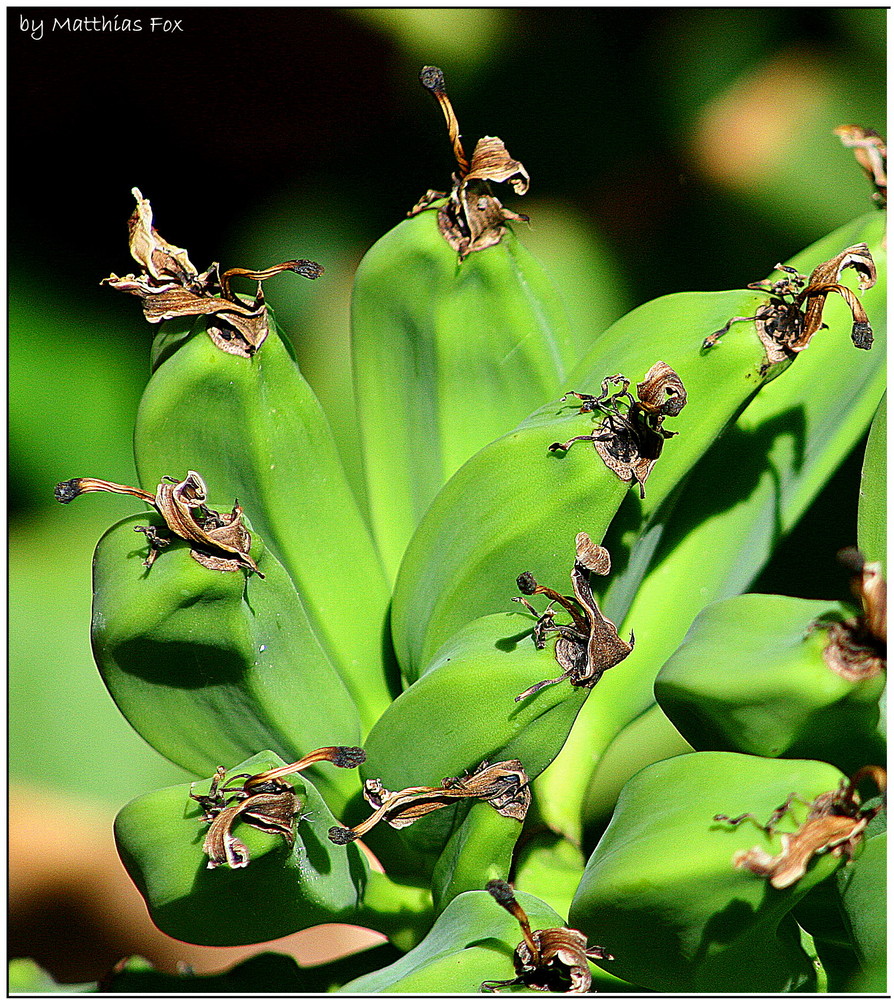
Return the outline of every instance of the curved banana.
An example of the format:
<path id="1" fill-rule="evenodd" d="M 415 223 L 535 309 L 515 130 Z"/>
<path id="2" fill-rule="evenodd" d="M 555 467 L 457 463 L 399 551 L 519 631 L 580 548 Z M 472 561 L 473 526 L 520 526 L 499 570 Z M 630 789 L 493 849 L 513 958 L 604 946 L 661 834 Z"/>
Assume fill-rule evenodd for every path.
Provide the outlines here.
<path id="1" fill-rule="evenodd" d="M 218 765 L 234 763 L 262 746 L 293 760 L 322 745 L 343 745 L 360 742 L 360 724 L 355 704 L 316 638 L 301 601 L 284 569 L 254 534 L 251 551 L 264 577 L 214 570 L 190 558 L 190 549 L 180 539 L 171 542 L 147 571 L 139 557 L 147 551 L 133 530 L 158 529 L 159 518 L 139 515 L 115 524 L 100 540 L 94 558 L 93 652 L 101 675 L 120 710 L 137 731 L 163 755 L 195 774 L 210 774 Z M 337 808 L 357 790 L 356 777 L 330 769 L 319 772 L 319 784 Z"/>
<path id="2" fill-rule="evenodd" d="M 505 223 L 522 217 L 507 212 L 490 192 L 488 181 L 516 181 L 516 193 L 525 193 L 527 177 L 521 164 L 509 158 L 499 139 L 481 139 L 470 161 L 463 151 L 440 71 L 427 66 L 422 79 L 444 107 L 459 168 L 451 195 L 438 198 L 433 193 L 368 251 L 355 274 L 351 312 L 353 368 L 372 524 L 388 572 L 393 578 L 414 529 L 443 483 L 476 451 L 510 429 L 542 401 L 556 394 L 576 355 L 564 308 L 547 274 Z"/>

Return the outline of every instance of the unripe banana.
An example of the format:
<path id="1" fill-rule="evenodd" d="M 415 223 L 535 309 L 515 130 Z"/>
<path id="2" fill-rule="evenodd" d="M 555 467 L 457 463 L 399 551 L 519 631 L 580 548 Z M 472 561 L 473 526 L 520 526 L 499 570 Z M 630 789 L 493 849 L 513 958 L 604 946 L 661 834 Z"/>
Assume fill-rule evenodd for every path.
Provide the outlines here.
<path id="1" fill-rule="evenodd" d="M 356 706 L 316 638 L 301 601 L 284 569 L 254 534 L 251 551 L 264 577 L 210 569 L 190 558 L 190 548 L 178 539 L 170 543 L 147 571 L 136 556 L 142 547 L 134 530 L 162 524 L 158 518 L 141 515 L 120 521 L 101 538 L 94 557 L 93 651 L 99 670 L 116 704 L 134 728 L 163 755 L 195 774 L 210 774 L 220 764 L 230 764 L 264 746 L 292 761 L 319 746 L 359 743 L 360 729 Z M 330 768 L 318 773 L 319 784 L 336 808 L 356 791 L 356 778 Z"/>
<path id="2" fill-rule="evenodd" d="M 543 648 L 536 647 L 530 636 L 531 619 L 511 612 L 472 621 L 446 644 L 420 679 L 395 700 L 372 730 L 365 744 L 367 760 L 361 771 L 363 778 L 379 778 L 387 788 L 398 789 L 410 786 L 431 786 L 475 768 L 482 761 L 519 760 L 530 781 L 545 768 L 559 751 L 588 690 L 565 683 L 549 686 L 518 703 L 515 698 L 538 681 L 561 673 L 555 659 L 555 638 L 547 639 Z M 453 808 L 427 816 L 399 833 L 415 850 L 437 856 L 442 852 L 456 822 Z"/>
<path id="3" fill-rule="evenodd" d="M 356 272 L 352 300 L 352 342 L 354 375 L 372 523 L 388 572 L 395 575 L 413 530 L 443 483 L 476 451 L 510 429 L 545 399 L 556 394 L 576 356 L 564 309 L 546 273 L 505 224 L 507 215 L 487 187 L 487 181 L 523 177 L 522 165 L 510 160 L 498 139 L 484 139 L 469 162 L 458 146 L 459 171 L 451 197 L 427 202 L 425 208 L 399 224 L 369 250 Z M 496 157 L 482 174 L 479 168 L 483 144 Z M 476 204 L 482 199 L 489 206 L 485 220 Z M 509 175 L 495 165 L 509 163 Z M 454 127 L 451 134 L 456 148 L 459 141 Z M 446 101 L 440 76 L 440 100 Z M 470 247 L 468 231 L 477 234 Z M 467 236 L 453 234 L 464 227 Z"/>
<path id="4" fill-rule="evenodd" d="M 327 840 L 326 831 L 334 819 L 321 795 L 309 779 L 290 774 L 286 780 L 293 789 L 299 811 L 293 820 L 293 843 L 242 821 L 235 826 L 235 833 L 252 861 L 241 867 L 209 867 L 202 845 L 204 831 L 202 806 L 190 784 L 160 789 L 133 800 L 120 811 L 115 823 L 116 843 L 125 867 L 145 898 L 152 919 L 161 930 L 175 938 L 197 944 L 220 946 L 248 944 L 282 936 L 322 922 L 350 922 L 356 915 L 369 871 L 367 861 L 355 844 L 337 848 Z M 231 770 L 255 772 L 282 767 L 283 761 L 269 750 L 252 757 Z"/>
<path id="5" fill-rule="evenodd" d="M 790 798 L 794 793 L 808 802 L 837 789 L 843 774 L 830 765 L 815 761 L 774 760 L 729 753 L 689 753 L 645 767 L 624 786 L 610 825 L 589 860 L 569 914 L 569 923 L 613 953 L 612 971 L 638 988 L 669 992 L 774 992 L 813 988 L 816 974 L 800 943 L 797 926 L 789 912 L 795 903 L 843 862 L 830 854 L 811 859 L 804 875 L 788 889 L 775 889 L 754 873 L 732 866 L 736 851 L 764 843 L 775 854 L 780 850 L 781 834 L 797 831 L 809 808 Z M 763 832 L 750 822 L 731 826 L 714 816 L 753 813 L 763 822 L 786 800 L 794 805 L 778 822 L 778 833 Z"/>
<path id="6" fill-rule="evenodd" d="M 347 983 L 338 991 L 349 993 L 411 993 L 419 995 L 439 993 L 478 994 L 483 982 L 511 979 L 515 974 L 513 954 L 522 936 L 517 919 L 496 903 L 487 891 L 471 891 L 463 893 L 451 901 L 422 942 L 393 964 Z M 514 894 L 527 916 L 531 930 L 547 930 L 563 926 L 562 918 L 543 901 L 525 892 Z M 625 987 L 615 977 L 590 964 L 592 979 L 597 989 Z"/>
<path id="7" fill-rule="evenodd" d="M 771 595 L 749 594 L 713 604 L 698 616 L 683 643 L 662 668 L 655 681 L 655 695 L 659 705 L 687 741 L 697 750 L 732 750 L 768 757 L 810 758 L 827 761 L 850 773 L 865 764 L 885 762 L 884 742 L 878 733 L 879 698 L 886 684 L 875 638 L 839 604 Z"/>

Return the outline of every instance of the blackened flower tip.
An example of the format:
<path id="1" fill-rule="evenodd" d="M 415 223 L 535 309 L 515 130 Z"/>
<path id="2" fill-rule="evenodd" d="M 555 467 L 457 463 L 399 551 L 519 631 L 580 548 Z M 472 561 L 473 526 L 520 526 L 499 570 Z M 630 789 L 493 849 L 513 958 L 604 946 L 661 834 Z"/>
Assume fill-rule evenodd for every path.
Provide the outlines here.
<path id="1" fill-rule="evenodd" d="M 860 349 L 867 350 L 871 349 L 873 342 L 873 333 L 869 322 L 854 322 L 851 336 L 854 346 Z"/>
<path id="2" fill-rule="evenodd" d="M 351 843 L 356 839 L 356 835 L 352 829 L 341 827 L 332 827 L 328 832 L 328 836 L 331 842 L 335 844 L 344 845 Z"/>
<path id="3" fill-rule="evenodd" d="M 487 883 L 486 890 L 492 895 L 494 899 L 504 907 L 512 905 L 515 901 L 514 893 L 508 883 L 500 879 L 493 879 Z"/>
<path id="4" fill-rule="evenodd" d="M 424 66 L 420 73 L 420 81 L 424 87 L 434 93 L 445 92 L 445 80 L 443 72 L 439 67 L 433 66 Z"/>
<path id="5" fill-rule="evenodd" d="M 302 259 L 292 262 L 291 270 L 304 277 L 311 279 L 315 279 L 321 276 L 324 272 L 324 267 L 316 262 Z"/>
<path id="6" fill-rule="evenodd" d="M 536 588 L 536 582 L 534 576 L 529 572 L 524 572 L 518 576 L 516 581 L 518 588 L 522 594 L 529 595 L 533 595 Z"/>
<path id="7" fill-rule="evenodd" d="M 331 763 L 338 767 L 347 768 L 354 768 L 359 766 L 366 761 L 366 753 L 361 747 L 336 747 L 336 753 L 332 759 Z"/>
<path id="8" fill-rule="evenodd" d="M 57 484 L 54 489 L 54 494 L 57 501 L 63 504 L 69 503 L 81 494 L 81 478 L 76 478 Z"/>

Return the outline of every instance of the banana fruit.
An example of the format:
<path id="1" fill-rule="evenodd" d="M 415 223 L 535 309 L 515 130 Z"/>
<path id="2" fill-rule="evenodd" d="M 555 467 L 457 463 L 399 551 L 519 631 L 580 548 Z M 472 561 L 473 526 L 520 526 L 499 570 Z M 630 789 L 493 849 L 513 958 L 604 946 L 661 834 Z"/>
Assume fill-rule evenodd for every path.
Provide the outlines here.
<path id="1" fill-rule="evenodd" d="M 523 166 L 509 158 L 499 139 L 483 138 L 469 161 L 463 150 L 440 72 L 427 66 L 422 81 L 437 94 L 445 110 L 459 167 L 450 196 L 430 197 L 368 251 L 355 275 L 351 310 L 353 369 L 372 525 L 386 566 L 392 579 L 416 525 L 444 482 L 475 452 L 511 428 L 545 399 L 557 393 L 576 355 L 564 309 L 547 274 L 505 223 L 522 217 L 507 212 L 489 190 L 489 181 L 511 181 L 520 195 L 528 188 Z"/>

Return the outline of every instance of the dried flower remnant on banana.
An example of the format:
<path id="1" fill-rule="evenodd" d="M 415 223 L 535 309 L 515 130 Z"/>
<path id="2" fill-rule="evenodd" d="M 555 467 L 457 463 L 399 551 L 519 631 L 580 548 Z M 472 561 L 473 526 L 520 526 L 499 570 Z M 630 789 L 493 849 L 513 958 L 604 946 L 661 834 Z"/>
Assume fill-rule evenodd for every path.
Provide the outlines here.
<path id="1" fill-rule="evenodd" d="M 861 243 L 849 247 L 814 269 L 809 278 L 788 265 L 777 264 L 775 269 L 787 275 L 779 280 L 766 279 L 748 284 L 747 288 L 770 293 L 770 302 L 759 308 L 754 316 L 732 318 L 719 330 L 709 335 L 703 342 L 703 349 L 714 347 L 734 322 L 753 321 L 767 354 L 767 366 L 792 357 L 808 347 L 812 336 L 823 327 L 822 314 L 829 293 L 837 293 L 844 299 L 851 311 L 853 322 L 851 338 L 856 348 L 868 350 L 872 348 L 873 334 L 866 312 L 855 292 L 840 282 L 842 271 L 852 267 L 859 276 L 858 284 L 861 292 L 875 286 L 877 278 L 876 267 L 867 244 Z"/>
<path id="2" fill-rule="evenodd" d="M 886 607 L 886 582 L 882 573 L 881 563 L 867 563 L 857 548 L 848 548 L 839 553 L 839 559 L 851 572 L 851 589 L 861 606 L 859 615 L 844 621 L 819 622 L 816 627 L 828 629 L 828 643 L 823 652 L 823 658 L 831 669 L 847 679 L 857 681 L 876 676 L 886 670 L 887 640 Z"/>
<path id="3" fill-rule="evenodd" d="M 508 182 L 519 196 L 527 192 L 530 179 L 522 164 L 510 157 L 500 138 L 487 136 L 479 140 L 469 161 L 462 146 L 457 119 L 446 92 L 443 72 L 437 67 L 425 66 L 420 73 L 421 82 L 436 98 L 444 114 L 458 169 L 453 176 L 453 185 L 449 193 L 429 190 L 408 214 L 412 216 L 435 206 L 434 202 L 446 199 L 446 203 L 438 207 L 438 221 L 440 232 L 462 259 L 469 254 L 497 244 L 504 237 L 506 221 L 528 221 L 527 217 L 507 210 L 491 192 L 489 184 Z"/>
<path id="4" fill-rule="evenodd" d="M 630 380 L 620 374 L 604 378 L 599 397 L 573 391 L 562 397 L 561 402 L 573 395 L 581 400 L 580 413 L 597 412 L 603 414 L 603 420 L 593 433 L 574 437 L 565 442 L 550 444 L 550 451 L 567 451 L 575 441 L 591 441 L 606 466 L 624 482 L 638 485 L 641 498 L 645 498 L 645 483 L 661 453 L 664 441 L 678 433 L 663 428 L 664 418 L 678 415 L 686 404 L 687 394 L 681 379 L 669 365 L 659 360 L 650 368 L 643 381 L 637 384 L 637 399 L 629 392 Z"/>
<path id="5" fill-rule="evenodd" d="M 136 187 L 132 191 L 138 206 L 129 220 L 130 253 L 143 270 L 139 275 L 111 276 L 103 281 L 114 288 L 140 297 L 146 320 L 153 323 L 189 316 L 209 316 L 207 331 L 214 343 L 223 351 L 249 358 L 261 347 L 269 332 L 268 317 L 261 283 L 278 272 L 291 271 L 313 279 L 324 272 L 320 265 L 308 260 L 291 260 L 260 271 L 233 268 L 221 273 L 216 263 L 200 274 L 190 260 L 187 251 L 168 243 L 158 233 L 154 226 L 151 205 Z M 231 282 L 237 276 L 257 281 L 257 292 L 250 304 L 241 300 L 232 289 Z"/>
<path id="6" fill-rule="evenodd" d="M 64 505 L 87 492 L 110 492 L 134 496 L 151 505 L 162 517 L 169 531 L 190 544 L 192 557 L 201 564 L 213 570 L 232 572 L 244 567 L 264 578 L 250 554 L 251 536 L 242 523 L 243 509 L 236 503 L 230 513 L 220 513 L 206 507 L 207 490 L 204 480 L 197 472 L 191 470 L 182 482 L 166 476 L 160 484 L 155 495 L 141 489 L 90 478 L 78 478 L 59 483 L 55 488 L 56 499 Z M 153 526 L 138 526 L 133 529 L 146 535 L 150 548 L 145 567 L 151 567 L 160 551 L 172 541 Z"/>
<path id="7" fill-rule="evenodd" d="M 329 762 L 338 767 L 355 768 L 365 761 L 365 753 L 361 748 L 337 746 L 317 749 L 296 762 L 255 774 L 241 773 L 226 778 L 226 767 L 218 767 L 207 794 L 196 794 L 190 791 L 190 798 L 198 802 L 203 810 L 201 821 L 211 824 L 202 846 L 208 858 L 207 868 L 215 868 L 225 864 L 232 868 L 246 867 L 250 860 L 248 849 L 231 831 L 237 819 L 268 834 L 282 836 L 290 847 L 294 844 L 293 822 L 299 810 L 298 798 L 292 785 L 282 779 L 289 774 L 296 773 L 321 762 Z M 246 779 L 240 787 L 230 789 L 226 786 L 239 779 Z"/>
<path id="8" fill-rule="evenodd" d="M 537 617 L 532 637 L 536 646 L 542 649 L 549 634 L 556 634 L 555 657 L 563 672 L 560 676 L 539 682 L 517 696 L 514 701 L 520 701 L 547 686 L 567 680 L 574 686 L 592 688 L 606 671 L 626 658 L 634 647 L 635 637 L 631 630 L 629 643 L 619 637 L 615 624 L 603 616 L 592 593 L 589 574 L 607 575 L 610 570 L 610 555 L 606 549 L 594 543 L 586 533 L 580 532 L 576 539 L 576 555 L 571 574 L 573 597 L 565 597 L 552 589 L 538 584 L 531 573 L 522 573 L 516 583 L 524 596 L 545 595 L 551 603 L 541 615 L 524 597 L 513 597 Z M 571 616 L 571 624 L 556 623 L 553 604 L 557 604 Z"/>
<path id="9" fill-rule="evenodd" d="M 516 899 L 509 884 L 498 878 L 487 883 L 486 889 L 500 905 L 510 913 L 519 923 L 523 936 L 513 955 L 516 977 L 510 980 L 482 982 L 481 991 L 494 992 L 500 988 L 518 985 L 541 991 L 572 993 L 587 993 L 592 991 L 592 977 L 588 964 L 589 959 L 600 961 L 610 960 L 614 957 L 600 946 L 587 947 L 587 937 L 578 930 L 564 927 L 532 931 L 527 915 Z"/>
<path id="10" fill-rule="evenodd" d="M 860 769 L 851 779 L 844 779 L 835 791 L 824 793 L 809 803 L 793 792 L 772 814 L 766 823 L 761 823 L 751 812 L 732 818 L 722 815 L 714 816 L 715 821 L 737 826 L 746 819 L 751 819 L 759 828 L 775 835 L 778 823 L 792 808 L 796 801 L 809 807 L 808 815 L 796 832 L 781 834 L 781 852 L 775 856 L 758 847 L 735 853 L 732 866 L 746 869 L 769 880 L 771 886 L 780 890 L 791 886 L 804 877 L 811 858 L 828 853 L 851 860 L 869 822 L 885 808 L 886 772 L 880 767 L 870 765 Z M 878 790 L 879 797 L 863 804 L 857 790 L 865 779 L 871 780 Z"/>
<path id="11" fill-rule="evenodd" d="M 876 189 L 872 196 L 881 209 L 886 207 L 887 176 L 886 171 L 886 144 L 884 139 L 873 129 L 857 125 L 842 125 L 833 130 L 844 146 L 853 149 L 856 160 Z"/>
<path id="12" fill-rule="evenodd" d="M 333 827 L 329 832 L 330 841 L 339 844 L 347 844 L 365 835 L 374 825 L 383 820 L 395 829 L 405 828 L 423 816 L 463 799 L 477 799 L 486 801 L 501 815 L 523 821 L 531 802 L 531 794 L 526 773 L 519 760 L 509 760 L 493 764 L 483 761 L 474 771 L 457 777 L 444 779 L 439 786 L 414 786 L 398 791 L 390 791 L 377 779 L 368 779 L 364 785 L 363 794 L 375 811 L 365 820 L 353 828 Z"/>

